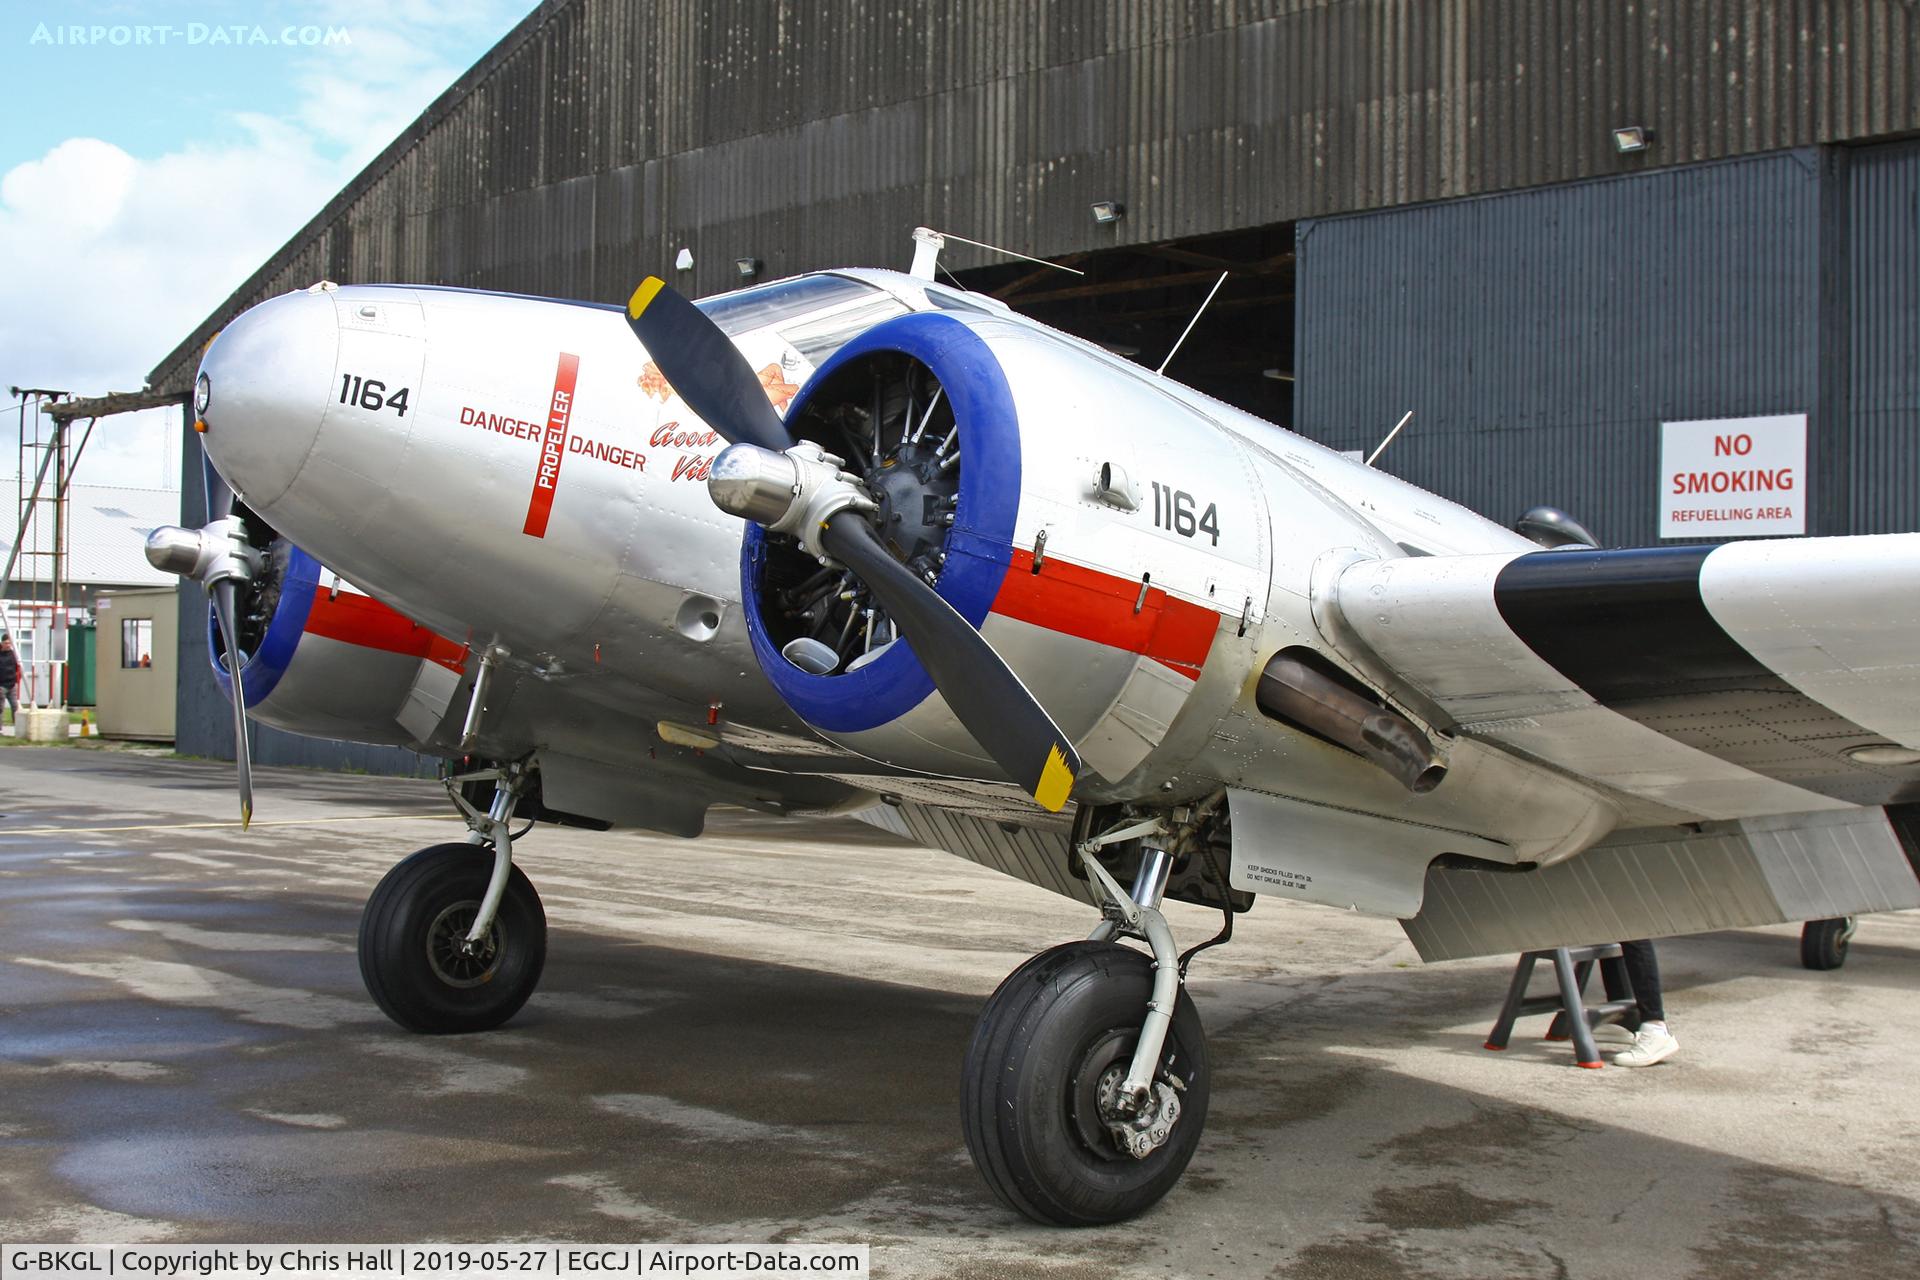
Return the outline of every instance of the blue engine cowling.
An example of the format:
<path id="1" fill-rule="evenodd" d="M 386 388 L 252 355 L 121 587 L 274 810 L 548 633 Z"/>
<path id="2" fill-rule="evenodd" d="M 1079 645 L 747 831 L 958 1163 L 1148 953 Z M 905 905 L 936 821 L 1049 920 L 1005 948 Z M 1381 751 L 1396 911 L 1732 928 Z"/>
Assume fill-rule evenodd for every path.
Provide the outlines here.
<path id="1" fill-rule="evenodd" d="M 954 522 L 946 534 L 936 590 L 976 628 L 985 620 L 1009 565 L 1022 475 L 1017 420 L 1008 384 L 988 346 L 968 326 L 942 313 L 921 313 L 897 318 L 872 328 L 837 351 L 796 395 L 786 421 L 806 435 L 811 405 L 845 376 L 878 356 L 906 357 L 924 368 L 938 384 L 951 407 L 960 456 Z M 756 655 L 779 692 L 808 723 L 828 732 L 856 733 L 884 725 L 904 715 L 934 692 L 933 682 L 907 644 L 894 645 L 857 669 L 815 676 L 784 659 L 779 621 L 769 618 L 763 597 L 770 585 L 768 536 L 761 526 L 749 525 L 742 553 L 742 577 L 749 629 Z M 821 441 L 838 449 L 847 441 Z"/>
<path id="2" fill-rule="evenodd" d="M 422 749 L 427 743 L 400 721 L 400 713 L 416 683 L 426 679 L 450 693 L 459 680 L 458 649 L 367 597 L 337 585 L 316 558 L 281 538 L 268 547 L 263 569 L 243 592 L 239 601 L 243 688 L 250 718 L 297 734 Z M 209 662 L 223 699 L 231 700 L 231 687 L 217 621 L 208 605 L 207 627 Z"/>

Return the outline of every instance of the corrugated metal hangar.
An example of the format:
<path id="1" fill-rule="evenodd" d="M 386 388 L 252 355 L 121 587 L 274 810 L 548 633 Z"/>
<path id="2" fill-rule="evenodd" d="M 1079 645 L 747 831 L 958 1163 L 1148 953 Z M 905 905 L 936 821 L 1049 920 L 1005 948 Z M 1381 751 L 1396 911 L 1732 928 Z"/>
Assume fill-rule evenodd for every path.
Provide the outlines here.
<path id="1" fill-rule="evenodd" d="M 761 279 L 841 265 L 905 266 L 919 224 L 1081 268 L 1079 279 L 952 242 L 942 260 L 966 286 L 1157 365 L 1224 269 L 1230 276 L 1169 372 L 1197 387 L 1342 449 L 1372 449 L 1407 409 L 1416 416 L 1379 465 L 1499 518 L 1543 502 L 1566 508 L 1612 546 L 1723 535 L 1740 527 L 1673 524 L 1667 424 L 1738 418 L 1721 436 L 1754 442 L 1756 466 L 1802 443 L 1806 534 L 1920 529 L 1920 141 L 1920 19 L 1905 0 L 1643 3 L 1614 0 L 1069 0 L 1041 5 L 1009 0 L 551 0 L 525 19 L 152 372 L 154 388 L 185 392 L 210 333 L 254 301 L 316 281 L 419 281 L 619 302 L 648 271 L 697 296 L 740 285 L 739 259 L 758 259 Z M 182 670 L 181 749 L 228 754 L 225 708 L 198 663 Z M 259 758 L 320 762 L 309 745 L 262 732 Z M 198 524 L 198 457 L 188 450 L 185 524 Z M 185 652 L 199 652 L 204 609 L 182 609 Z M 1095 203 L 1117 203 L 1120 217 L 1097 222 Z"/>

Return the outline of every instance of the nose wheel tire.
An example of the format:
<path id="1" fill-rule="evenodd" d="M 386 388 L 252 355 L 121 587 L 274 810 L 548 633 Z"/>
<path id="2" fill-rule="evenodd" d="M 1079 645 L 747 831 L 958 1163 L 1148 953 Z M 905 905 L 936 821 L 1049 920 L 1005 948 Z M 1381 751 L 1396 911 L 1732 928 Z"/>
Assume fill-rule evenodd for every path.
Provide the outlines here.
<path id="1" fill-rule="evenodd" d="M 1151 991 L 1152 961 L 1142 953 L 1114 943 L 1076 942 L 1053 948 L 1028 961 L 1005 980 L 984 1008 L 964 1062 L 961 1122 L 969 1152 L 991 1190 L 1007 1206 L 1042 1225 L 1097 1226 L 1133 1217 L 1161 1199 L 1182 1175 L 1202 1134 L 1210 1086 L 1204 1034 L 1197 1012 L 1182 986 L 1148 1108 L 1135 1117 L 1114 1110 L 1115 1086 L 1129 1065 Z M 1130 1154 L 1123 1137 L 1147 1154 Z"/>
<path id="2" fill-rule="evenodd" d="M 493 860 L 488 849 L 465 843 L 449 843 L 423 848 L 396 865 L 372 892 L 362 916 L 358 942 L 360 970 L 370 996 L 394 1022 L 411 1031 L 432 1034 L 484 1031 L 502 1025 L 524 1005 L 540 979 L 546 952 L 546 922 L 541 900 L 524 874 L 515 866 L 491 928 L 476 944 L 466 942 L 489 881 Z"/>

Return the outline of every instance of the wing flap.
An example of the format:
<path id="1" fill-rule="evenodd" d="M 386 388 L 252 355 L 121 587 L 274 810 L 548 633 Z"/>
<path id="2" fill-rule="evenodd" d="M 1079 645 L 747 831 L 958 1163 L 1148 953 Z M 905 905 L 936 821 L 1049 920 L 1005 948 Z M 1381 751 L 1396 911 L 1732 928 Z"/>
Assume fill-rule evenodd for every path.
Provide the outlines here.
<path id="1" fill-rule="evenodd" d="M 1435 868 L 1427 870 L 1423 909 L 1402 926 L 1425 961 L 1517 952 L 1624 938 L 1667 936 L 1920 907 L 1920 885 L 1914 861 L 1920 854 L 1903 828 L 1913 816 L 1854 808 L 1844 812 L 1777 816 L 1713 824 L 1699 830 L 1627 831 L 1565 863 L 1514 874 Z"/>

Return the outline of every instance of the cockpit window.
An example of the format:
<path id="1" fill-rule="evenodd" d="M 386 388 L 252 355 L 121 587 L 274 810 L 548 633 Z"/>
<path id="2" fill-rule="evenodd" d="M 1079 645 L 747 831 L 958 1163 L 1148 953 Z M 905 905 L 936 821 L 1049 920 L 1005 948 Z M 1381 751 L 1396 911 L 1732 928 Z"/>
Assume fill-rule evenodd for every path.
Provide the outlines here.
<path id="1" fill-rule="evenodd" d="M 845 276 L 811 275 L 737 291 L 694 303 L 731 337 L 775 325 L 798 316 L 883 292 L 874 286 Z"/>
<path id="2" fill-rule="evenodd" d="M 882 321 L 907 313 L 908 307 L 890 294 L 882 292 L 876 296 L 857 304 L 840 308 L 825 314 L 816 314 L 778 327 L 781 337 L 816 368 L 842 346 Z"/>

